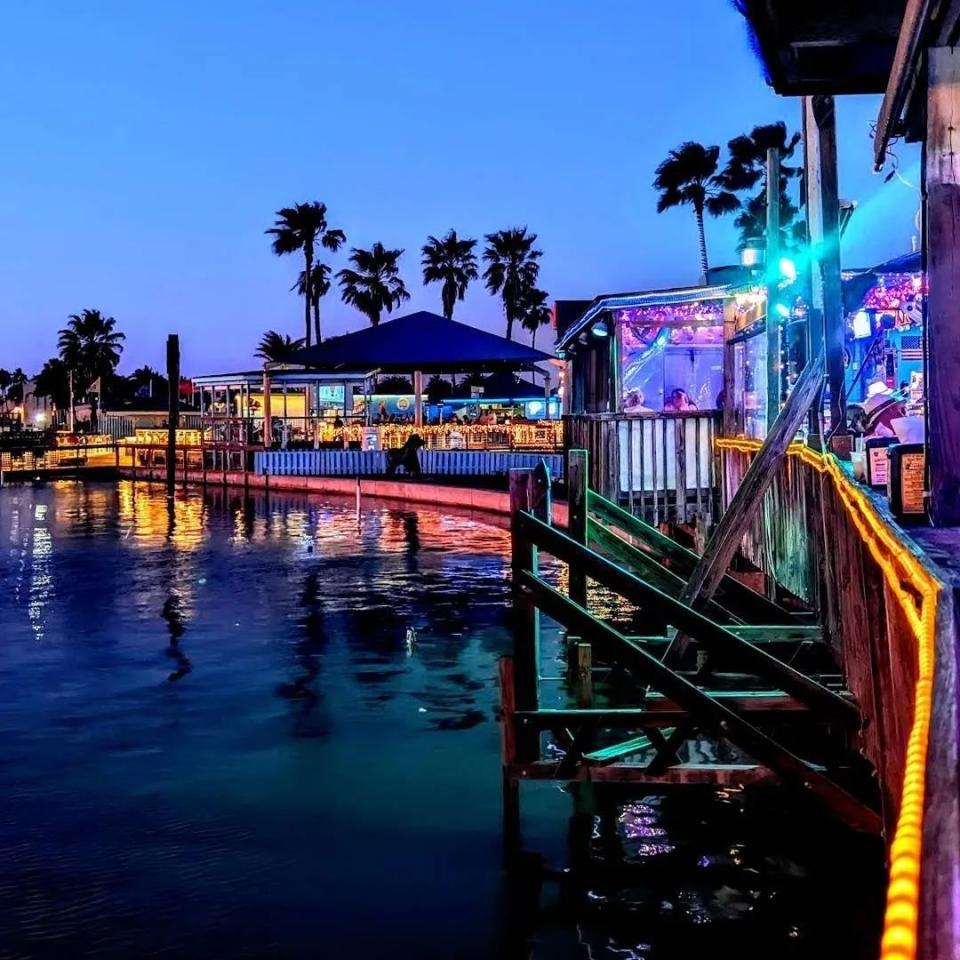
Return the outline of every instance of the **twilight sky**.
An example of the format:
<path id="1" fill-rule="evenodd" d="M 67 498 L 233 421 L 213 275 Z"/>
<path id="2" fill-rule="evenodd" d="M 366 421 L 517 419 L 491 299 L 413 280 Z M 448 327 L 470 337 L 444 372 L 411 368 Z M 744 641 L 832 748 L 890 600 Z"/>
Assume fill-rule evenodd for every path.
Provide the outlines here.
<path id="1" fill-rule="evenodd" d="M 165 333 L 180 332 L 186 374 L 248 368 L 260 333 L 271 327 L 300 336 L 303 309 L 290 288 L 301 260 L 273 257 L 265 231 L 279 206 L 320 198 L 351 244 L 404 246 L 403 274 L 412 295 L 406 309 L 439 309 L 439 289 L 420 284 L 419 249 L 427 234 L 454 228 L 469 236 L 524 223 L 539 234 L 544 253 L 541 283 L 554 299 L 693 283 L 698 272 L 693 214 L 686 209 L 657 215 L 651 175 L 666 151 L 687 138 L 722 144 L 757 123 L 781 119 L 799 127 L 799 102 L 775 97 L 764 84 L 739 14 L 723 0 L 679 0 L 671 5 L 621 0 L 488 0 L 455 4 L 449 0 L 171 0 L 162 4 L 7 0 L 0 18 L 0 364 L 33 372 L 55 351 L 56 333 L 69 313 L 94 306 L 116 317 L 128 337 L 121 371 L 146 363 L 161 367 Z M 897 147 L 904 179 L 886 183 L 871 173 L 869 132 L 879 104 L 875 98 L 847 98 L 838 103 L 841 193 L 861 203 L 846 240 L 845 264 L 866 266 L 909 250 L 918 200 L 918 153 L 914 145 Z M 455 317 L 502 333 L 501 308 L 477 285 Z M 331 293 L 324 302 L 326 334 L 356 329 L 367 321 Z M 735 257 L 732 218 L 707 223 L 712 263 L 731 262 Z"/>

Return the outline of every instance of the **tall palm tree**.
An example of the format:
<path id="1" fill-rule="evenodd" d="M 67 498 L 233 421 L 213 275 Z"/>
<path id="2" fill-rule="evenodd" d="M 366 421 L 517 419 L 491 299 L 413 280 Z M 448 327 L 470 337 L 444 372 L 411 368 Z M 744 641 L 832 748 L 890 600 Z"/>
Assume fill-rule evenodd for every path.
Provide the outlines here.
<path id="1" fill-rule="evenodd" d="M 328 250 L 337 251 L 347 238 L 342 230 L 329 228 L 326 221 L 327 209 L 324 203 L 314 201 L 307 203 L 298 203 L 292 207 L 282 208 L 276 212 L 275 225 L 264 232 L 274 237 L 272 245 L 273 252 L 279 256 L 297 252 L 303 252 L 305 266 L 303 290 L 309 294 L 314 290 L 311 277 L 317 243 Z M 304 295 L 305 332 L 304 343 L 308 348 L 311 344 L 311 296 Z"/>
<path id="2" fill-rule="evenodd" d="M 24 399 L 25 385 L 28 379 L 22 368 L 16 367 L 10 375 L 10 384 L 4 395 L 17 404 L 22 403 Z"/>
<path id="3" fill-rule="evenodd" d="M 526 291 L 523 302 L 523 310 L 521 320 L 521 327 L 531 333 L 531 346 L 535 346 L 536 335 L 539 328 L 550 323 L 552 319 L 552 311 L 548 303 L 548 293 L 534 286 Z"/>
<path id="4" fill-rule="evenodd" d="M 543 251 L 533 248 L 538 236 L 534 233 L 528 233 L 527 227 L 505 229 L 485 236 L 487 243 L 483 258 L 487 266 L 483 274 L 486 287 L 493 295 L 500 294 L 507 322 L 506 339 L 512 339 L 513 323 L 522 319 L 524 298 L 528 289 L 535 287 L 539 272 L 539 260 Z"/>
<path id="5" fill-rule="evenodd" d="M 320 301 L 329 291 L 331 287 L 331 268 L 326 263 L 316 263 L 313 267 L 308 280 L 306 271 L 301 271 L 296 282 L 291 288 L 301 296 L 306 296 L 313 310 L 313 321 L 315 341 L 318 345 L 322 341 L 320 318 Z M 309 281 L 309 291 L 306 289 Z"/>
<path id="6" fill-rule="evenodd" d="M 704 212 L 717 216 L 738 209 L 739 200 L 729 189 L 725 188 L 718 174 L 719 146 L 707 147 L 697 142 L 687 141 L 669 153 L 666 159 L 656 168 L 653 186 L 660 192 L 657 205 L 658 214 L 670 208 L 685 205 L 691 205 L 695 212 L 698 234 L 701 271 L 704 278 L 709 268 L 704 225 Z"/>
<path id="7" fill-rule="evenodd" d="M 3 368 L 0 368 L 0 398 L 5 400 L 7 392 L 12 382 L 12 377 L 11 372 Z"/>
<path id="8" fill-rule="evenodd" d="M 263 359 L 267 362 L 282 363 L 290 361 L 293 355 L 303 347 L 303 339 L 294 340 L 288 335 L 283 335 L 276 331 L 270 329 L 262 336 L 255 355 Z"/>
<path id="9" fill-rule="evenodd" d="M 58 356 L 48 360 L 34 378 L 34 395 L 49 398 L 56 408 L 58 420 L 62 422 L 63 416 L 70 403 L 69 374 L 67 366 Z"/>
<path id="10" fill-rule="evenodd" d="M 425 285 L 434 282 L 443 283 L 441 293 L 443 313 L 447 319 L 452 319 L 456 300 L 463 300 L 470 281 L 478 278 L 477 258 L 473 251 L 477 243 L 476 239 L 460 239 L 452 227 L 442 239 L 430 235 L 422 250 L 423 281 Z"/>
<path id="11" fill-rule="evenodd" d="M 368 317 L 372 326 L 378 326 L 383 310 L 389 313 L 403 301 L 408 300 L 410 296 L 399 274 L 398 261 L 404 249 L 385 249 L 382 243 L 377 242 L 368 250 L 353 248 L 349 259 L 354 267 L 341 269 L 337 275 L 343 302 L 355 307 Z"/>
<path id="12" fill-rule="evenodd" d="M 116 329 L 115 318 L 105 316 L 98 310 L 85 309 L 80 314 L 69 315 L 67 326 L 59 331 L 58 344 L 61 359 L 80 381 L 82 385 L 87 386 L 100 377 L 109 377 L 118 365 L 123 348 L 124 334 Z"/>
<path id="13" fill-rule="evenodd" d="M 780 180 L 778 185 L 781 234 L 781 246 L 787 249 L 802 231 L 795 222 L 799 210 L 789 195 L 789 182 L 802 174 L 802 167 L 784 162 L 793 156 L 801 138 L 799 132 L 789 136 L 785 122 L 755 126 L 749 134 L 736 137 L 728 142 L 729 157 L 726 165 L 717 180 L 729 191 L 744 192 L 760 185 L 759 191 L 744 202 L 742 211 L 734 222 L 739 230 L 741 250 L 750 240 L 763 236 L 766 229 L 766 174 L 768 149 L 778 149 L 780 156 Z"/>

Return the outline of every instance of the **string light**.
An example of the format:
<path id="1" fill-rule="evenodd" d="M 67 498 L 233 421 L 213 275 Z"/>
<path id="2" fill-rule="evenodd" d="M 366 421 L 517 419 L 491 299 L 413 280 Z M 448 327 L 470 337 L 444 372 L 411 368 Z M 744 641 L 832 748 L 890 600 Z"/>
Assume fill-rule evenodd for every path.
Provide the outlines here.
<path id="1" fill-rule="evenodd" d="M 916 960 L 927 752 L 932 710 L 937 605 L 941 586 L 876 513 L 865 494 L 846 475 L 833 456 L 819 454 L 803 445 L 794 443 L 787 450 L 819 473 L 829 475 L 845 509 L 899 604 L 917 643 L 917 678 L 915 686 L 914 715 L 908 738 L 899 813 L 889 854 L 890 866 L 880 960 Z M 717 449 L 754 454 L 761 448 L 761 442 L 740 438 L 717 438 Z M 905 589 L 905 581 L 913 591 Z"/>

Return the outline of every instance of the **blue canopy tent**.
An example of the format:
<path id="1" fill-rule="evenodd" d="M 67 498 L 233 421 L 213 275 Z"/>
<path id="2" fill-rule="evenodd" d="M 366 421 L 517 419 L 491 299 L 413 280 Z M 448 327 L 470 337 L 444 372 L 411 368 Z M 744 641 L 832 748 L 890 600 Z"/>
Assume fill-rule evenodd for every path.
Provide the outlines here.
<path id="1" fill-rule="evenodd" d="M 553 360 L 550 354 L 427 311 L 420 311 L 351 333 L 329 339 L 317 345 L 298 351 L 289 361 L 318 371 L 331 372 L 362 369 L 380 374 L 413 374 L 417 424 L 422 423 L 423 374 L 494 373 L 511 373 L 518 370 L 536 370 L 539 365 Z"/>

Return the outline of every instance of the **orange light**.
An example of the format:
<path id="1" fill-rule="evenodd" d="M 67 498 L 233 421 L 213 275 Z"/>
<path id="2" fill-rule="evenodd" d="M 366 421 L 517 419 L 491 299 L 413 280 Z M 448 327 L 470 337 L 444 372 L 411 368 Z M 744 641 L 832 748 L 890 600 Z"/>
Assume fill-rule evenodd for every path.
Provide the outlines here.
<path id="1" fill-rule="evenodd" d="M 936 610 L 941 586 L 874 510 L 869 500 L 840 467 L 834 456 L 820 454 L 799 443 L 793 443 L 787 451 L 820 473 L 830 476 L 843 505 L 901 607 L 917 643 L 918 671 L 915 689 L 914 716 L 908 739 L 899 815 L 889 851 L 890 868 L 880 960 L 914 960 L 917 953 L 917 921 L 919 906 L 927 744 L 929 739 L 933 693 Z M 740 438 L 717 438 L 717 449 L 755 454 L 761 447 L 761 442 Z"/>

